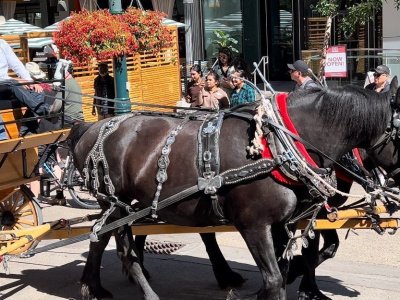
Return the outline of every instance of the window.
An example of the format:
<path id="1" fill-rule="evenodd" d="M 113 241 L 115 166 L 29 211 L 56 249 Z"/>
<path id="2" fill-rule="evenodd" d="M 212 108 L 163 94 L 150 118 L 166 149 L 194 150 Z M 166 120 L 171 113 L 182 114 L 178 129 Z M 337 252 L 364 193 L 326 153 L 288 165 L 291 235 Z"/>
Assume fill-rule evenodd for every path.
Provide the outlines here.
<path id="1" fill-rule="evenodd" d="M 227 43 L 234 48 L 233 53 L 235 55 L 242 52 L 242 18 L 241 1 L 239 0 L 226 1 L 220 0 L 207 0 L 202 1 L 203 5 L 204 31 L 205 50 L 205 55 L 208 60 L 216 57 L 218 49 L 218 44 L 215 42 Z M 218 38 L 214 32 L 219 31 L 224 34 L 225 38 Z M 237 41 L 237 44 L 231 42 L 227 39 L 232 39 Z"/>

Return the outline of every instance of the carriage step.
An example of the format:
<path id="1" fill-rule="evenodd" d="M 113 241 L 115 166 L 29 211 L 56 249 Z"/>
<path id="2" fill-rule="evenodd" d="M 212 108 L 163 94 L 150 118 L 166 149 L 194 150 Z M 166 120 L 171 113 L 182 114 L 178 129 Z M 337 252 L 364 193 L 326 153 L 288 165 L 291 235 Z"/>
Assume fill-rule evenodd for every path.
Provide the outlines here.
<path id="1" fill-rule="evenodd" d="M 146 241 L 145 245 L 144 250 L 146 253 L 157 254 L 171 254 L 185 246 L 185 244 L 177 242 L 172 242 L 149 240 L 151 241 Z"/>

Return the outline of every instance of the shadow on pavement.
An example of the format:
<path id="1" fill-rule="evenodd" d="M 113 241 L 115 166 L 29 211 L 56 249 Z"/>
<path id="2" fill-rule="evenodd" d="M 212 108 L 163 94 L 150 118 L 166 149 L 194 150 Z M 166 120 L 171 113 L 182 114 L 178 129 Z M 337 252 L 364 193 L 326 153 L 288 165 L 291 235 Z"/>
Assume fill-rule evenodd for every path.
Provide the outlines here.
<path id="1" fill-rule="evenodd" d="M 317 281 L 319 288 L 325 292 L 325 293 L 329 293 L 330 295 L 334 295 L 352 298 L 356 298 L 361 294 L 358 291 L 345 286 L 343 281 L 333 278 L 329 276 L 317 276 Z"/>
<path id="2" fill-rule="evenodd" d="M 183 300 L 226 299 L 229 290 L 221 290 L 216 283 L 209 260 L 201 258 L 183 255 L 166 255 L 146 254 L 145 265 L 151 275 L 150 284 L 162 300 Z M 21 275 L 8 275 L 14 282 L 0 286 L 0 299 L 16 298 L 16 294 L 27 286 L 31 286 L 34 290 L 47 295 L 51 298 L 74 299 L 80 299 L 80 287 L 79 282 L 85 262 L 83 258 L 63 265 L 43 270 L 31 269 L 36 264 L 30 264 L 29 259 L 21 261 L 27 263 Z M 121 270 L 121 265 L 114 250 L 109 250 L 104 253 L 101 274 L 103 287 L 113 293 L 115 300 L 124 299 L 140 298 L 141 293 L 138 287 L 130 282 Z M 247 280 L 242 287 L 236 290 L 241 296 L 247 299 L 248 295 L 254 295 L 261 285 L 261 277 L 256 266 L 248 264 L 235 262 L 228 263 Z M 332 295 L 338 295 L 357 298 L 358 292 L 347 288 L 334 278 L 324 276 L 317 278 L 320 287 L 323 291 L 328 292 Z M 299 284 L 298 280 L 288 287 L 288 299 L 297 299 L 297 288 Z M 33 294 L 31 300 L 38 299 Z M 87 257 L 87 252 L 82 255 Z"/>

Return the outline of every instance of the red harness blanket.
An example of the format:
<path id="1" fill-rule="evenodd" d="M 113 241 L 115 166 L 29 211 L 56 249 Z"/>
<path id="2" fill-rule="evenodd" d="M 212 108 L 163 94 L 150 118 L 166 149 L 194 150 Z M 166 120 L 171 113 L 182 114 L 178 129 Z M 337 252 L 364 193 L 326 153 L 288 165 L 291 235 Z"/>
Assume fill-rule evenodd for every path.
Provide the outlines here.
<path id="1" fill-rule="evenodd" d="M 288 113 L 287 106 L 287 101 L 288 95 L 285 93 L 280 93 L 276 95 L 276 102 L 283 122 L 286 128 L 294 134 L 299 135 Z M 299 183 L 289 178 L 278 168 L 272 171 L 271 173 L 276 180 L 282 183 L 294 185 Z M 318 168 L 318 166 L 308 153 L 304 145 L 300 141 L 295 141 L 294 143 L 300 153 L 311 166 Z M 272 158 L 272 153 L 269 146 L 266 138 L 262 138 L 262 143 L 264 146 L 264 150 L 262 154 L 262 158 Z M 354 181 L 343 172 L 339 171 L 337 174 L 339 178 L 349 182 Z M 354 149 L 353 152 L 361 166 L 362 162 L 358 149 Z"/>

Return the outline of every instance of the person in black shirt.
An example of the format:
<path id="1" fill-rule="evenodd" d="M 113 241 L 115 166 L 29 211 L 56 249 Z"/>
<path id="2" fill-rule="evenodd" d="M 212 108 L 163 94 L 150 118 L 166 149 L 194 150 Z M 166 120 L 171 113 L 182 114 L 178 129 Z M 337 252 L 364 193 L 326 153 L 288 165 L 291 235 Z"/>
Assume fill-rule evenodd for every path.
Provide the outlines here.
<path id="1" fill-rule="evenodd" d="M 113 99 L 115 98 L 114 79 L 113 77 L 109 75 L 108 70 L 108 65 L 105 63 L 101 63 L 99 66 L 99 75 L 95 78 L 94 82 L 95 96 L 104 98 Z M 97 111 L 98 119 L 99 120 L 106 118 L 114 116 L 114 102 L 105 100 L 98 99 L 94 99 L 93 102 L 92 115 L 95 116 Z"/>

